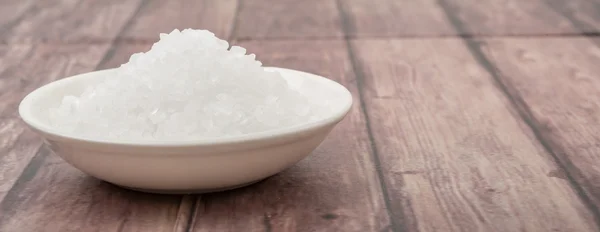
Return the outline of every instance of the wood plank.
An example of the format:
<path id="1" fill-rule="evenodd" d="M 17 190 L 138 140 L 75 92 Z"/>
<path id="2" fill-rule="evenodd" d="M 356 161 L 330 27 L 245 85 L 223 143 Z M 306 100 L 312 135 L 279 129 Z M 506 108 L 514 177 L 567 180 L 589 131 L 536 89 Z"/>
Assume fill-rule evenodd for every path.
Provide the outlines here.
<path id="1" fill-rule="evenodd" d="M 32 36 L 31 40 L 6 46 L 14 50 L 21 47 L 25 48 L 7 53 L 0 58 L 0 70 L 8 70 L 2 72 L 2 76 L 12 78 L 0 78 L 0 88 L 11 90 L 3 93 L 0 114 L 4 117 L 4 112 L 14 113 L 7 116 L 10 120 L 1 130 L 0 137 L 3 142 L 0 162 L 3 174 L 2 196 L 3 200 L 0 204 L 0 231 L 148 231 L 153 230 L 168 231 L 185 231 L 194 199 L 190 196 L 157 196 L 133 192 L 114 187 L 85 175 L 64 162 L 57 156 L 51 154 L 43 147 L 32 160 L 15 183 L 16 178 L 35 153 L 41 142 L 37 136 L 25 128 L 15 113 L 18 102 L 25 94 L 42 84 L 58 78 L 92 70 L 102 64 L 102 68 L 130 54 L 128 49 L 120 49 L 121 45 L 109 50 L 110 45 L 105 41 L 111 41 L 128 21 L 107 21 L 114 24 L 110 26 L 117 29 L 104 37 L 88 36 L 79 32 L 73 34 L 74 40 L 60 38 L 55 41 L 51 40 L 44 42 L 92 42 L 98 45 L 34 45 L 27 42 L 37 42 L 39 38 Z M 59 24 L 70 24 L 72 20 L 80 20 L 74 17 L 64 19 Z M 15 99 L 5 105 L 5 99 Z M 107 58 L 106 62 L 101 62 L 103 57 Z M 118 15 L 124 19 L 129 18 Z M 80 2 L 84 5 L 89 3 Z M 10 191 L 6 192 L 11 185 Z"/>
<path id="2" fill-rule="evenodd" d="M 487 57 L 493 61 L 499 69 L 500 75 L 512 93 L 519 101 L 521 106 L 527 113 L 528 118 L 537 126 L 541 136 L 558 157 L 576 182 L 582 185 L 583 190 L 597 210 L 600 205 L 600 182 L 597 181 L 600 176 L 600 139 L 599 135 L 600 127 L 600 104 L 597 99 L 600 95 L 600 80 L 596 77 L 600 71 L 600 48 L 586 38 L 548 38 L 546 39 L 522 39 L 488 40 L 483 44 Z"/>
<path id="3" fill-rule="evenodd" d="M 544 150 L 528 127 L 522 122 L 506 97 L 495 85 L 490 75 L 475 61 L 460 39 L 409 39 L 405 40 L 364 40 L 352 42 L 364 82 L 364 95 L 369 119 L 379 153 L 394 217 L 404 216 L 406 231 L 598 231 L 593 214 L 588 210 L 568 181 L 560 177 L 562 170 Z"/>
<path id="4" fill-rule="evenodd" d="M 356 37 L 375 37 L 380 36 L 384 37 L 399 36 L 405 37 L 426 36 L 454 35 L 458 33 L 447 20 L 443 10 L 437 4 L 435 0 L 405 0 L 401 1 L 393 0 L 379 0 L 375 3 L 370 0 L 342 0 L 339 1 L 348 25 L 347 32 L 349 36 Z"/>
<path id="5" fill-rule="evenodd" d="M 169 196 L 159 196 L 134 192 L 115 187 L 90 177 L 77 170 L 49 151 L 43 146 L 22 173 L 20 178 L 8 192 L 3 192 L 3 200 L 0 204 L 0 231 L 154 231 L 184 231 L 191 212 L 193 197 Z M 21 172 L 13 171 L 22 168 L 35 153 L 40 144 L 38 136 L 34 134 L 16 119 L 16 108 L 20 99 L 35 87 L 59 78 L 93 70 L 109 49 L 109 44 L 97 45 L 19 45 L 32 49 L 17 62 L 10 60 L 14 57 L 8 54 L 1 57 L 14 64 L 2 72 L 1 86 L 7 90 L 2 92 L 2 115 L 6 114 L 14 125 L 8 124 L 0 135 L 3 140 L 2 147 L 10 150 L 1 153 L 3 185 L 9 186 L 9 182 L 14 183 L 16 178 Z M 125 52 L 118 50 L 115 57 L 122 57 Z M 18 83 L 27 83 L 19 87 Z"/>
<path id="6" fill-rule="evenodd" d="M 596 33 L 600 32 L 600 1 L 596 0 L 571 0 L 567 1 L 561 0 L 545 0 L 548 5 L 556 11 L 568 18 L 573 24 L 580 32 L 589 33 Z"/>
<path id="7" fill-rule="evenodd" d="M 257 54 L 257 58 L 268 66 L 276 66 L 308 71 L 331 78 L 348 87 L 355 97 L 355 103 L 347 118 L 338 125 L 322 145 L 308 157 L 293 167 L 264 181 L 245 188 L 223 193 L 208 194 L 201 196 L 196 209 L 193 231 L 388 231 L 390 224 L 385 204 L 382 198 L 379 182 L 372 159 L 371 150 L 359 101 L 354 77 L 343 41 L 316 41 L 275 41 L 245 42 L 240 45 L 247 47 L 249 52 Z"/>
<path id="8" fill-rule="evenodd" d="M 335 0 L 305 0 L 301 1 L 293 0 L 264 0 L 260 1 L 246 0 L 240 0 L 239 13 L 237 20 L 237 26 L 234 34 L 235 38 L 240 39 L 279 38 L 302 38 L 343 37 L 341 22 Z"/>
<path id="9" fill-rule="evenodd" d="M 0 97 L 1 101 L 0 106 L 0 159 L 0 196 L 1 201 L 7 192 L 11 188 L 22 171 L 41 144 L 39 137 L 27 128 L 20 118 L 17 111 L 18 105 L 23 97 L 36 88 L 40 86 L 63 77 L 91 70 L 102 57 L 108 45 L 73 48 L 67 47 L 55 48 L 50 46 L 34 45 L 11 45 L 0 48 Z"/>
<path id="10" fill-rule="evenodd" d="M 29 56 L 32 50 L 32 45 L 22 46 L 18 45 L 12 46 L 1 45 L 0 50 L 0 152 L 0 202 L 4 198 L 9 189 L 13 186 L 16 180 L 41 144 L 41 142 L 36 135 L 26 130 L 26 127 L 19 117 L 17 111 L 17 106 L 25 93 L 15 94 L 13 91 L 25 82 L 15 78 L 9 78 L 4 74 L 10 71 L 9 69 L 14 67 Z"/>
<path id="11" fill-rule="evenodd" d="M 56 47 L 51 46 L 37 45 L 28 42 L 41 40 L 47 38 L 44 29 L 38 38 L 30 34 L 39 28 L 51 29 L 59 33 L 64 25 L 80 25 L 73 28 L 73 36 L 82 35 L 88 28 L 98 32 L 107 32 L 101 28 L 118 29 L 103 35 L 109 41 L 116 37 L 119 30 L 126 23 L 127 15 L 123 15 L 128 6 L 133 9 L 139 5 L 139 1 L 124 1 L 116 5 L 93 5 L 89 2 L 76 2 L 49 0 L 51 1 L 36 1 L 28 8 L 15 25 L 2 33 L 3 38 L 25 39 L 0 47 L 0 93 L 0 119 L 4 119 L 0 125 L 0 163 L 1 169 L 0 202 L 4 197 L 6 192 L 10 189 L 41 143 L 40 139 L 28 130 L 18 117 L 17 108 L 20 101 L 27 93 L 44 84 L 66 76 L 93 70 L 107 50 L 108 44 L 101 43 L 90 47 L 90 49 L 84 49 L 80 46 L 69 47 L 61 46 Z M 73 9 L 90 11 L 94 17 L 88 18 L 93 20 L 82 21 L 83 16 L 88 17 L 84 12 L 78 12 L 71 15 Z M 96 20 L 105 18 L 115 18 L 115 20 L 102 20 L 106 25 L 97 25 Z M 47 25 L 48 20 L 56 19 L 51 27 Z M 113 17 L 114 12 L 120 16 Z M 120 10 L 114 7 L 125 7 Z M 109 4 L 112 2 L 103 2 Z M 90 54 L 81 54 L 86 52 Z"/>
<path id="12" fill-rule="evenodd" d="M 181 0 L 171 0 L 169 1 L 151 1 L 142 8 L 136 18 L 132 21 L 131 25 L 128 29 L 122 36 L 124 39 L 149 41 L 154 42 L 159 39 L 159 33 L 167 33 L 176 28 L 182 30 L 187 28 L 202 29 L 207 29 L 214 33 L 218 37 L 224 39 L 228 39 L 232 28 L 237 6 L 237 0 L 203 0 L 199 1 Z"/>
<path id="13" fill-rule="evenodd" d="M 127 43 L 120 41 L 115 43 L 114 52 L 108 55 L 102 63 L 98 67 L 99 70 L 113 68 L 118 68 L 122 64 L 128 62 L 131 55 L 135 53 L 143 52 L 147 52 L 151 47 L 153 43 Z"/>
<path id="14" fill-rule="evenodd" d="M 143 0 L 114 0 L 98 1 L 76 0 L 46 0 L 42 1 L 35 1 L 35 5 L 25 14 L 19 22 L 9 28 L 5 29 L 0 36 L 0 40 L 4 42 L 13 43 L 52 42 L 52 43 L 105 42 L 110 42 L 123 28 L 132 15 L 138 8 Z"/>
<path id="15" fill-rule="evenodd" d="M 571 24 L 568 19 L 557 13 L 545 4 L 543 0 L 500 0 L 478 1 L 452 0 L 437 0 L 446 10 L 460 21 L 462 33 L 473 35 L 544 35 L 574 33 L 579 31 Z"/>
<path id="16" fill-rule="evenodd" d="M 187 28 L 202 29 L 208 29 L 221 39 L 228 40 L 233 27 L 237 4 L 237 0 L 207 0 L 199 1 L 179 0 L 172 1 L 152 1 L 142 7 L 136 17 L 132 19 L 130 25 L 115 44 L 114 53 L 100 65 L 99 69 L 115 68 L 128 61 L 130 55 L 134 53 L 145 52 L 149 50 L 153 44 L 159 40 L 159 33 L 167 33 L 176 28 L 181 29 Z"/>
<path id="17" fill-rule="evenodd" d="M 3 29 L 10 27 L 19 21 L 21 16 L 34 5 L 35 0 L 1 0 L 0 4 L 3 7 L 0 7 L 0 34 L 5 30 Z"/>
<path id="18" fill-rule="evenodd" d="M 27 178 L 18 183 L 0 206 L 0 231 L 174 231 L 183 231 L 186 223 L 178 218 L 186 219 L 189 214 L 189 209 L 180 209 L 179 205 L 181 200 L 180 196 L 143 194 L 119 188 L 97 180 L 83 174 L 51 153 L 44 147 L 33 160 L 25 174 Z M 33 166 L 39 166 L 38 170 Z"/>

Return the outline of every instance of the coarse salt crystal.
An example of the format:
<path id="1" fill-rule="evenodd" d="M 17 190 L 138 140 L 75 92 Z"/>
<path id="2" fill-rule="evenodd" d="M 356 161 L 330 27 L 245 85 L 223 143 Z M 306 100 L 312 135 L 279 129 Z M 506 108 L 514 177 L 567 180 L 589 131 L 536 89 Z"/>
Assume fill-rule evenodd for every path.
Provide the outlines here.
<path id="1" fill-rule="evenodd" d="M 182 140 L 240 135 L 265 131 L 294 125 L 318 118 L 318 113 L 309 100 L 291 88 L 279 73 L 265 70 L 253 54 L 246 55 L 246 49 L 239 46 L 233 46 L 229 49 L 229 44 L 206 30 L 186 29 L 182 31 L 175 30 L 168 34 L 160 34 L 160 40 L 147 52 L 133 54 L 127 63 L 114 70 L 114 74 L 96 85 L 88 88 L 79 96 L 65 96 L 59 106 L 49 110 L 49 121 L 55 127 L 65 132 L 82 136 L 111 139 L 142 140 Z"/>

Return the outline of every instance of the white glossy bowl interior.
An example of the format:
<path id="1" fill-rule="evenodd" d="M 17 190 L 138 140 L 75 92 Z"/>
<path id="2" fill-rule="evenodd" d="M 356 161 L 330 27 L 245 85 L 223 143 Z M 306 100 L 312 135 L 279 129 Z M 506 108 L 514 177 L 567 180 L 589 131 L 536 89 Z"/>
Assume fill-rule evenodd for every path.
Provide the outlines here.
<path id="1" fill-rule="evenodd" d="M 47 123 L 48 108 L 59 105 L 63 96 L 70 94 L 79 94 L 88 86 L 93 85 L 103 78 L 111 75 L 112 69 L 85 73 L 53 82 L 34 91 L 24 98 L 19 107 L 19 112 L 22 118 L 29 126 L 42 135 L 51 150 L 73 166 L 92 176 L 120 186 L 149 192 L 176 193 L 208 192 L 234 188 L 254 183 L 288 168 L 308 155 L 320 144 L 337 123 L 345 117 L 352 105 L 352 96 L 346 88 L 336 82 L 313 74 L 287 69 L 271 67 L 267 69 L 279 71 L 291 86 L 306 94 L 333 102 L 332 114 L 320 120 L 301 124 L 296 126 L 241 136 L 176 142 L 130 141 L 126 140 L 112 141 L 74 136 L 61 133 Z"/>

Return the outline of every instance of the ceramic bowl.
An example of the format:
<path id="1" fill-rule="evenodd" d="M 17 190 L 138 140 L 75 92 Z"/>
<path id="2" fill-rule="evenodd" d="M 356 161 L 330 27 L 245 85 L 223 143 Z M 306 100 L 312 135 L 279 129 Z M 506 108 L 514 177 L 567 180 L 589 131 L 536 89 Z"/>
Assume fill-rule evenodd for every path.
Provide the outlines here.
<path id="1" fill-rule="evenodd" d="M 300 124 L 296 126 L 240 136 L 177 142 L 123 141 L 112 141 L 79 137 L 62 133 L 48 123 L 48 108 L 59 105 L 63 96 L 70 94 L 79 94 L 87 87 L 110 75 L 113 69 L 97 71 L 73 76 L 56 81 L 39 88 L 27 95 L 20 104 L 19 109 L 20 116 L 32 129 L 40 134 L 50 149 L 68 163 L 87 174 L 115 185 L 146 192 L 163 193 L 199 193 L 226 190 L 251 184 L 273 175 L 293 165 L 311 153 L 325 138 L 332 129 L 345 117 L 352 105 L 352 96 L 346 88 L 336 82 L 320 76 L 304 72 L 281 68 L 268 67 L 268 69 L 280 72 L 289 84 L 301 92 L 318 97 L 333 103 L 331 113 L 322 119 Z"/>

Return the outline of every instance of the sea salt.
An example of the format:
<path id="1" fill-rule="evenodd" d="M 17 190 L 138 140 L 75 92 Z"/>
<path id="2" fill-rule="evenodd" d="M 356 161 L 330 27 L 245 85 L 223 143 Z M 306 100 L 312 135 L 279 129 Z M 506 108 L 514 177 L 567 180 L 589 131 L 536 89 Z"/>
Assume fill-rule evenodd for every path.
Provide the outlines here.
<path id="1" fill-rule="evenodd" d="M 142 140 L 182 140 L 242 135 L 291 126 L 318 118 L 317 108 L 311 106 L 310 100 L 290 87 L 279 73 L 265 70 L 253 54 L 246 54 L 246 49 L 238 46 L 229 47 L 228 43 L 206 30 L 186 29 L 182 31 L 175 30 L 168 34 L 161 34 L 158 42 L 147 52 L 133 54 L 127 63 L 114 70 L 114 74 L 97 84 L 89 87 L 79 96 L 65 96 L 59 106 L 49 109 L 49 121 L 55 127 L 65 132 L 82 136 L 111 139 Z"/>

